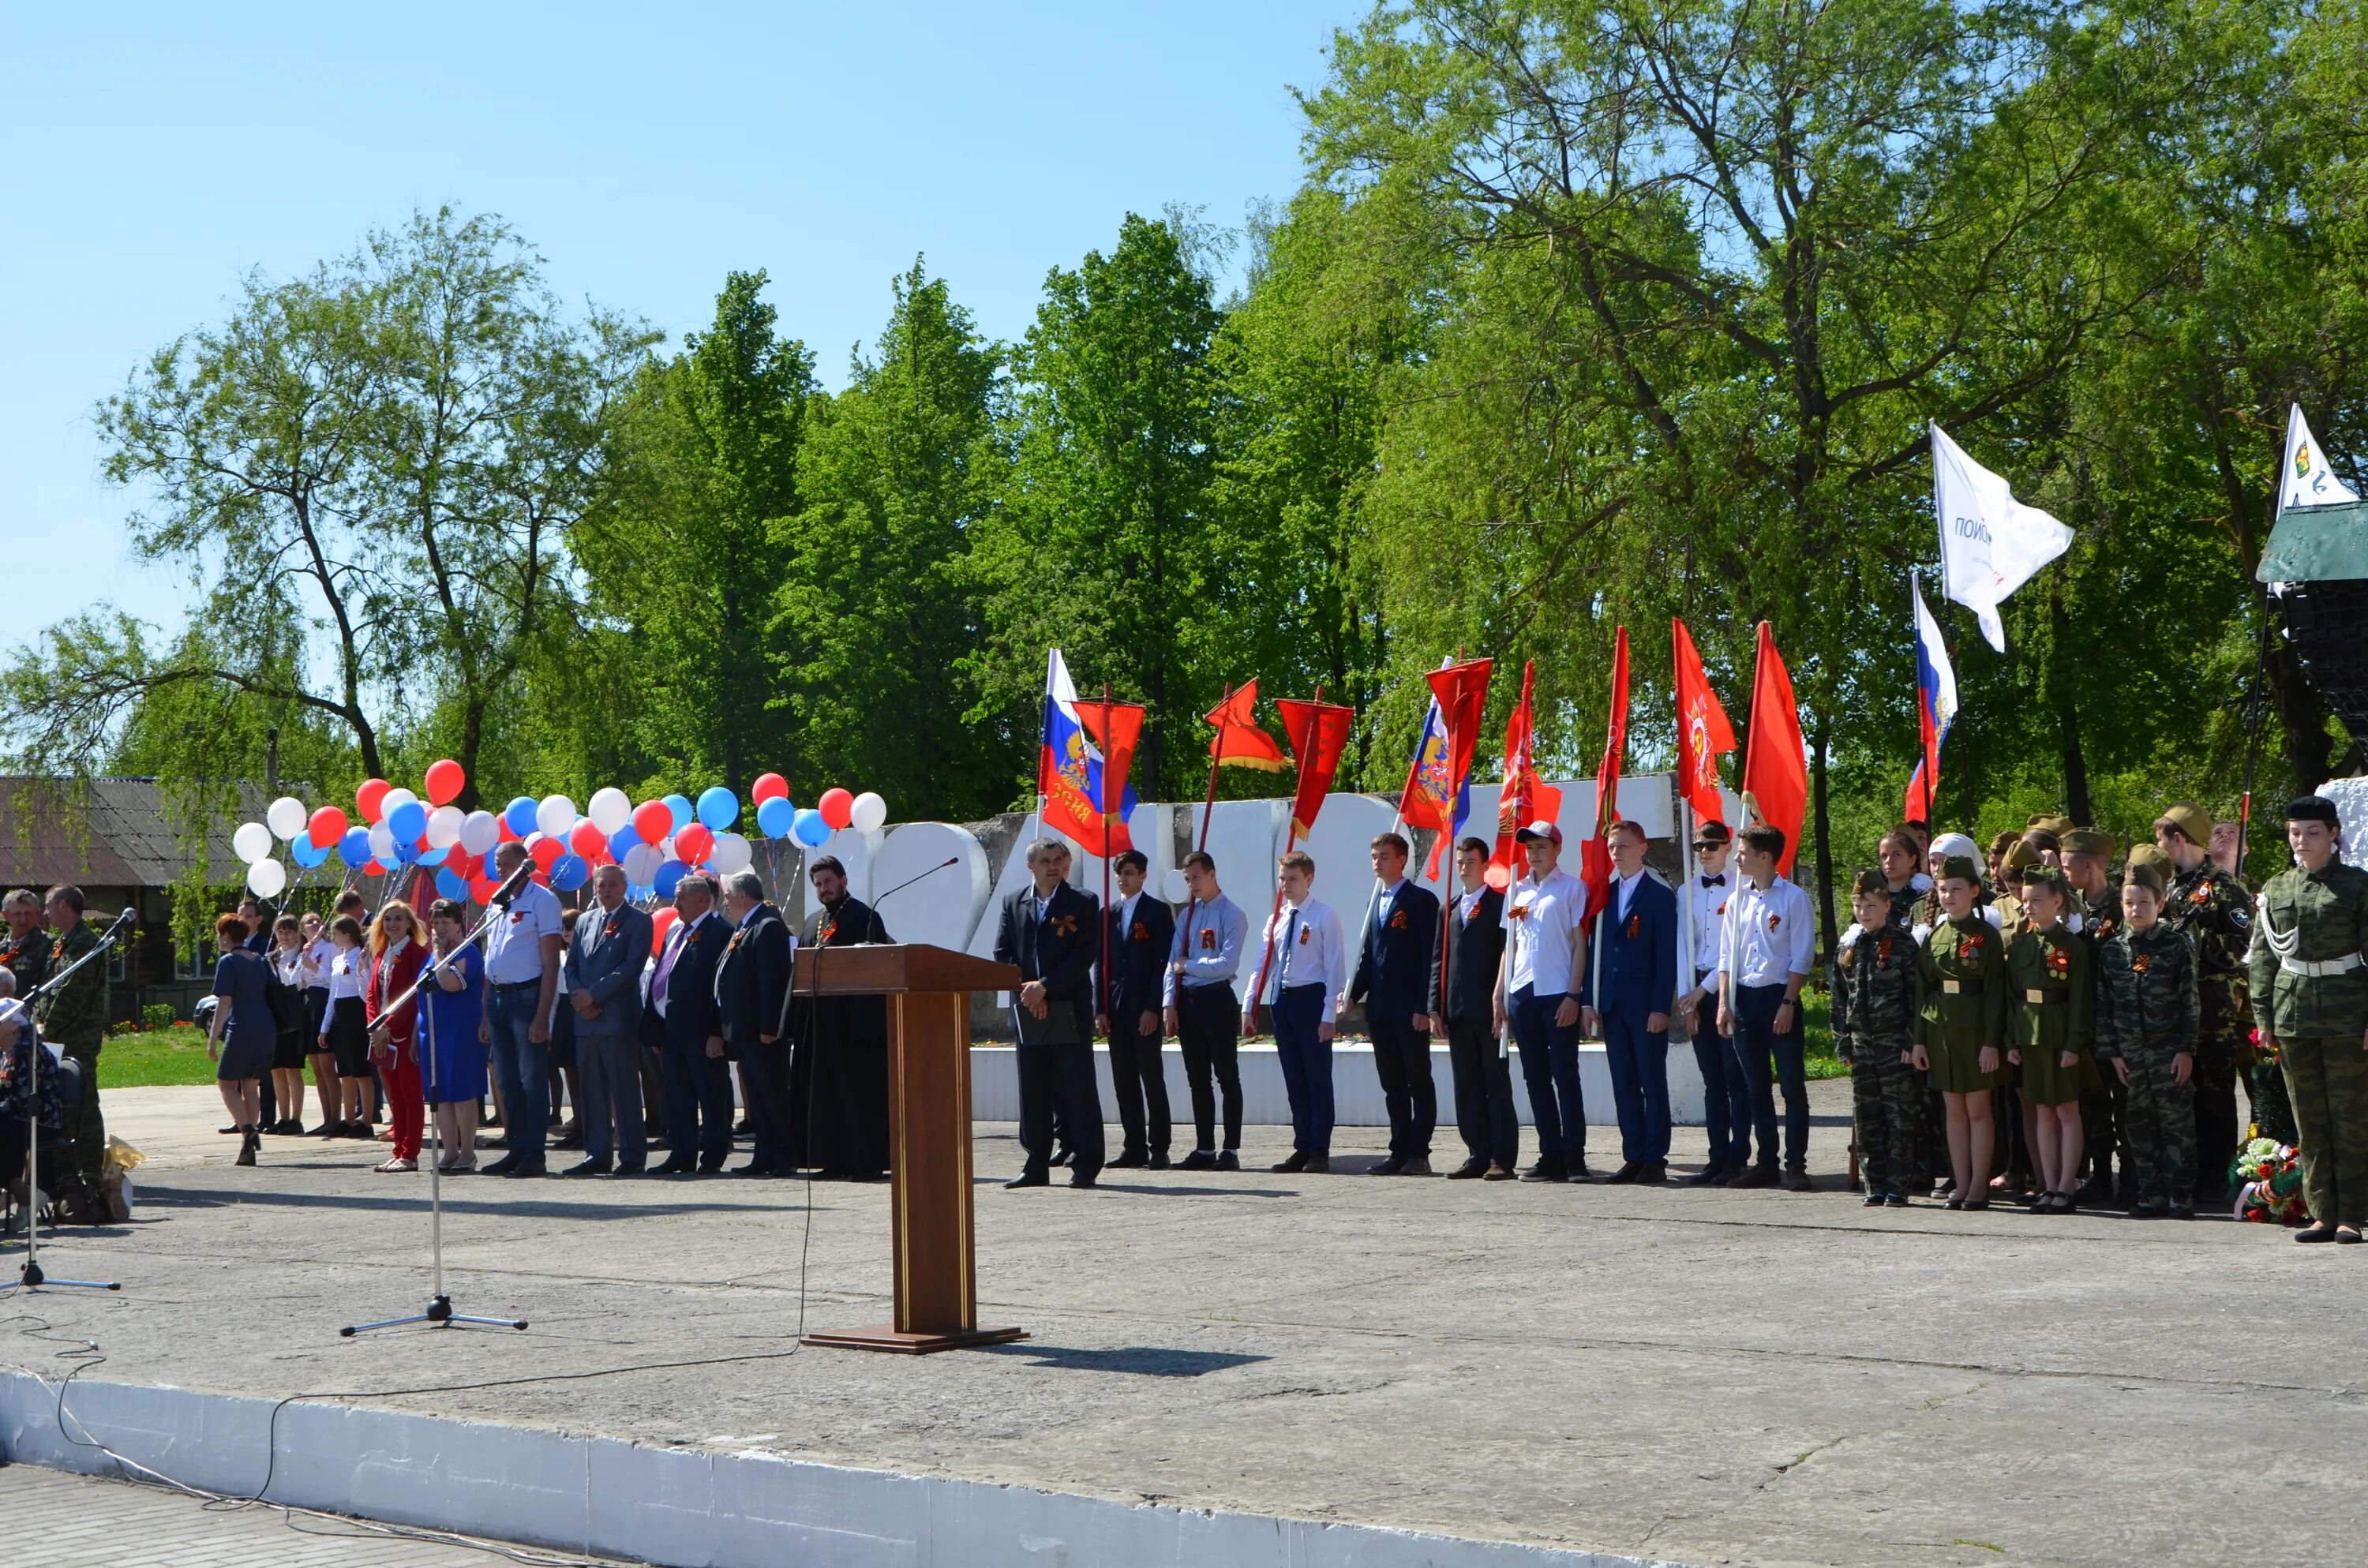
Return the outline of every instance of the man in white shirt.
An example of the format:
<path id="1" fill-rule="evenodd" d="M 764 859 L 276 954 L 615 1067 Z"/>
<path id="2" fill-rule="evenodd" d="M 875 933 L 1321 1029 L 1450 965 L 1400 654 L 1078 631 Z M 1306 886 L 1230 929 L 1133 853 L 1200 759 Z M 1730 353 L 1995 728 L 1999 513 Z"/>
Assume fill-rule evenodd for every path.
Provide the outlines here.
<path id="1" fill-rule="evenodd" d="M 1733 852 L 1732 831 L 1721 821 L 1700 824 L 1692 844 L 1698 873 L 1688 879 L 1680 894 L 1691 922 L 1691 949 L 1681 956 L 1684 990 L 1679 998 L 1679 1025 L 1691 1040 L 1704 1088 L 1708 1162 L 1687 1186 L 1725 1186 L 1747 1169 L 1752 1103 L 1748 1081 L 1732 1062 L 1731 1042 L 1718 1025 L 1719 962 L 1728 903 L 1740 879 L 1728 864 Z"/>
<path id="2" fill-rule="evenodd" d="M 1740 835 L 1743 884 L 1731 903 L 1721 954 L 1720 1028 L 1733 1040 L 1736 1062 L 1750 1085 L 1759 1162 L 1727 1184 L 1740 1188 L 1778 1185 L 1774 1085 L 1781 1081 L 1785 1102 L 1783 1187 L 1799 1192 L 1812 1189 L 1804 1165 L 1809 1123 L 1798 1000 L 1814 961 L 1815 937 L 1812 910 L 1805 892 L 1776 873 L 1787 842 L 1782 830 L 1757 823 Z"/>
<path id="3" fill-rule="evenodd" d="M 1212 857 L 1197 849 L 1185 858 L 1182 868 L 1191 900 L 1176 930 L 1163 990 L 1165 1028 L 1178 1038 L 1196 1124 L 1197 1144 L 1176 1169 L 1238 1171 L 1243 1105 L 1236 1052 L 1243 1008 L 1234 985 L 1249 933 L 1247 914 L 1221 891 Z M 1216 1124 L 1221 1095 L 1224 1124 L 1224 1146 L 1216 1142 Z"/>
<path id="4" fill-rule="evenodd" d="M 1586 961 L 1586 885 L 1557 868 L 1563 835 L 1553 822 L 1539 820 L 1518 830 L 1516 837 L 1528 859 L 1531 873 L 1515 883 L 1503 909 L 1507 937 L 1494 1020 L 1500 1036 L 1509 1024 L 1520 1052 L 1540 1148 L 1539 1159 L 1521 1177 L 1532 1181 L 1586 1181 L 1586 1119 L 1577 1062 L 1582 983 Z"/>
<path id="5" fill-rule="evenodd" d="M 481 1031 L 490 1045 L 491 1061 L 500 1086 L 507 1153 L 484 1170 L 488 1174 L 535 1177 L 546 1174 L 545 1137 L 548 1115 L 548 1044 L 557 994 L 563 941 L 562 909 L 554 893 L 530 880 L 521 880 L 507 911 L 495 914 L 485 942 L 485 1011 Z M 496 881 L 507 881 L 527 859 L 524 845 L 509 840 L 495 850 Z"/>
<path id="6" fill-rule="evenodd" d="M 1261 939 L 1262 960 L 1252 1006 L 1245 1011 L 1244 1033 L 1254 1033 L 1256 1006 L 1262 1003 L 1268 1008 L 1293 1119 L 1293 1154 L 1270 1168 L 1277 1173 L 1327 1173 L 1334 1109 L 1331 1051 L 1338 997 L 1347 983 L 1345 943 L 1338 913 L 1312 895 L 1315 863 L 1305 852 L 1292 851 L 1279 863 L 1282 903 L 1269 920 Z"/>

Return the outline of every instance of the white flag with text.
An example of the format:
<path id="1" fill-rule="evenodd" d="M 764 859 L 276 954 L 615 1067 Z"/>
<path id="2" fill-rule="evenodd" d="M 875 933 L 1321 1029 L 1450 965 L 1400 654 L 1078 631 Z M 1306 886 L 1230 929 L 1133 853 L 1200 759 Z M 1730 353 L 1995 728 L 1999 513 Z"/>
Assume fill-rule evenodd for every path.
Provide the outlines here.
<path id="1" fill-rule="evenodd" d="M 2356 493 L 2334 476 L 2298 405 L 2291 405 L 2284 461 L 2281 473 L 2279 513 L 2287 508 L 2356 504 L 2359 498 Z"/>
<path id="2" fill-rule="evenodd" d="M 2004 630 L 1996 608 L 2042 567 L 2066 551 L 2074 532 L 2044 511 L 2015 501 L 2006 480 L 1975 462 L 1935 423 L 1931 427 L 1936 512 L 1941 541 L 1945 597 L 1972 608 L 1994 650 L 2005 652 Z"/>

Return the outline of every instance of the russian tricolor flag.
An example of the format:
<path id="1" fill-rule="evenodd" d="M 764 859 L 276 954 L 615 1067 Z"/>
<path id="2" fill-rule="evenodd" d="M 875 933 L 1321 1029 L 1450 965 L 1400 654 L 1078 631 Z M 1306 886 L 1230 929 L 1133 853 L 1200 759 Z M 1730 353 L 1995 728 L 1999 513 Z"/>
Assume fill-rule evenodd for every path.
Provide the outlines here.
<path id="1" fill-rule="evenodd" d="M 1136 792 L 1125 779 L 1144 711 L 1139 705 L 1095 702 L 1082 705 L 1099 715 L 1106 709 L 1117 755 L 1121 799 L 1106 805 L 1104 754 L 1079 711 L 1081 706 L 1060 649 L 1050 651 L 1040 755 L 1039 784 L 1043 825 L 1077 842 L 1089 854 L 1107 858 L 1132 846 L 1125 822 L 1138 802 Z"/>
<path id="2" fill-rule="evenodd" d="M 1958 693 L 1953 673 L 1938 624 L 1920 595 L 1920 581 L 1911 572 L 1911 588 L 1916 621 L 1916 646 L 1920 759 L 1909 783 L 1904 801 L 1906 817 L 1932 824 L 1930 803 L 1937 797 L 1940 751 L 1958 708 Z"/>

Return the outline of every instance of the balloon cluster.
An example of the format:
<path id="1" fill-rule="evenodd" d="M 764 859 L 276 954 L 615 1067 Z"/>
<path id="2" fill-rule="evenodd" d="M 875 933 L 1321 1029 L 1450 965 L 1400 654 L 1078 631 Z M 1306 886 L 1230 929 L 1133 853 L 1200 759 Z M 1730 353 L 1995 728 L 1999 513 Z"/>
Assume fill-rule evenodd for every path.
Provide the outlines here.
<path id="1" fill-rule="evenodd" d="M 811 808 L 797 808 L 790 799 L 786 781 L 779 773 L 761 774 L 752 787 L 751 797 L 756 805 L 757 828 L 768 839 L 788 839 L 808 847 L 819 846 L 836 831 L 850 828 L 860 833 L 876 832 L 886 823 L 887 808 L 883 798 L 872 791 L 854 794 L 840 787 L 825 790 Z"/>
<path id="2" fill-rule="evenodd" d="M 2250 1222 L 2300 1226 L 2309 1219 L 2302 1190 L 2302 1175 L 2297 1151 L 2271 1138 L 2256 1138 L 2248 1142 L 2236 1163 L 2235 1176 L 2239 1187 L 2234 1208 L 2235 1218 Z"/>

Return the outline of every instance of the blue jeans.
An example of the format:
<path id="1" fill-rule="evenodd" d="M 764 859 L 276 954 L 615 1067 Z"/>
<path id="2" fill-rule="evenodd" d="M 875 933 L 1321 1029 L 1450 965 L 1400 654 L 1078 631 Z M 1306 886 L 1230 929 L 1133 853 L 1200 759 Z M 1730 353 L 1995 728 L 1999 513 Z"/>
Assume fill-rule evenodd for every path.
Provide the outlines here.
<path id="1" fill-rule="evenodd" d="M 1554 1014 L 1565 997 L 1561 994 L 1540 997 L 1527 985 L 1512 993 L 1509 1022 L 1517 1043 L 1540 1148 L 1540 1165 L 1568 1169 L 1583 1162 L 1587 1121 L 1577 1062 L 1578 1026 L 1576 1021 L 1566 1027 L 1554 1023 Z"/>
<path id="2" fill-rule="evenodd" d="M 1600 1019 L 1622 1138 L 1623 1161 L 1646 1165 L 1666 1165 L 1671 1140 L 1671 1122 L 1667 1074 L 1668 1032 L 1647 1032 L 1642 1019 L 1606 1014 Z"/>
<path id="3" fill-rule="evenodd" d="M 1319 1039 L 1325 988 L 1320 984 L 1283 988 L 1268 1009 L 1292 1115 L 1294 1152 L 1327 1157 L 1335 1117 L 1331 1041 Z"/>
<path id="4" fill-rule="evenodd" d="M 535 1020 L 540 983 L 491 987 L 487 1013 L 491 1057 L 502 1095 L 507 1151 L 520 1168 L 540 1168 L 544 1165 L 549 1089 L 546 1043 L 533 1043 L 528 1036 Z"/>
<path id="5" fill-rule="evenodd" d="M 1732 1040 L 1734 1063 L 1747 1083 L 1752 1102 L 1752 1124 L 1758 1135 L 1759 1165 L 1773 1169 L 1777 1161 L 1777 1125 L 1773 1088 L 1781 1083 L 1784 1099 L 1784 1165 L 1789 1170 L 1804 1170 L 1809 1116 L 1806 1098 L 1800 1010 L 1796 1006 L 1791 1029 L 1782 1036 L 1775 1032 L 1772 1020 L 1784 997 L 1782 983 L 1756 986 L 1735 985 L 1733 1005 L 1735 1031 Z M 1738 1147 L 1738 1167 L 1748 1153 Z"/>
<path id="6" fill-rule="evenodd" d="M 1726 1037 L 1715 1032 L 1716 996 L 1706 996 L 1697 1010 L 1691 1042 L 1703 1088 L 1709 1168 L 1740 1171 L 1748 1162 L 1748 1130 L 1751 1123 L 1752 1103 L 1748 1084 L 1736 1067 L 1731 1065 L 1732 1046 Z"/>

